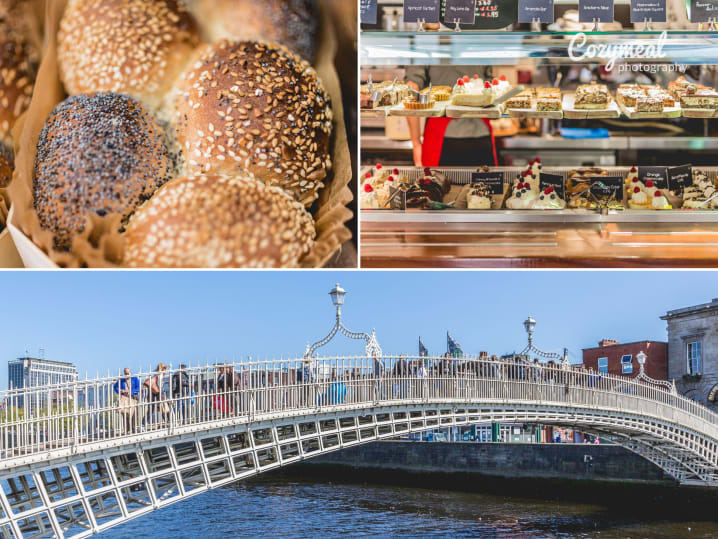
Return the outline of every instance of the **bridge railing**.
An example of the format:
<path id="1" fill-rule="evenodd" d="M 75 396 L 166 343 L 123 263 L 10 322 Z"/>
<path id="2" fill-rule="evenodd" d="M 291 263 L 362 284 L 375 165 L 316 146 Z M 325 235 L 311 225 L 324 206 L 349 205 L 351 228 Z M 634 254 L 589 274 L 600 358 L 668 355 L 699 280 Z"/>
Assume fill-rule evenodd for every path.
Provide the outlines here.
<path id="1" fill-rule="evenodd" d="M 661 417 L 704 432 L 709 425 L 711 435 L 718 440 L 718 416 L 699 404 L 648 382 L 551 364 L 495 360 L 483 357 L 446 358 L 397 355 L 382 357 L 380 361 L 365 357 L 336 357 L 330 358 L 231 362 L 180 369 L 161 368 L 128 376 L 119 375 L 36 388 L 19 389 L 0 392 L 5 408 L 0 414 L 0 460 L 136 435 L 140 433 L 196 425 L 208 425 L 225 420 L 248 420 L 260 415 L 273 414 L 305 413 L 329 407 L 365 405 L 370 406 L 379 403 L 501 401 L 510 407 L 512 402 L 526 401 L 608 409 Z"/>

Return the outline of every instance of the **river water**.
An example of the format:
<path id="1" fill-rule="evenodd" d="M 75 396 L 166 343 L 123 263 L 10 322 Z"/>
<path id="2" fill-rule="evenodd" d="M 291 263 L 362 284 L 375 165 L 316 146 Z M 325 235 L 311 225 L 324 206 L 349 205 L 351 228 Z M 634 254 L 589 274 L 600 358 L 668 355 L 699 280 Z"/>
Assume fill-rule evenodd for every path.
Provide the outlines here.
<path id="1" fill-rule="evenodd" d="M 718 537 L 718 512 L 710 510 L 687 516 L 683 510 L 651 509 L 652 502 L 644 503 L 640 496 L 618 507 L 556 500 L 554 496 L 526 498 L 477 492 L 459 492 L 443 489 L 392 486 L 344 480 L 310 479 L 270 473 L 229 487 L 213 490 L 178 503 L 105 532 L 101 538 L 183 538 L 284 537 L 433 536 L 505 538 L 510 537 L 552 538 L 557 537 L 636 538 Z"/>

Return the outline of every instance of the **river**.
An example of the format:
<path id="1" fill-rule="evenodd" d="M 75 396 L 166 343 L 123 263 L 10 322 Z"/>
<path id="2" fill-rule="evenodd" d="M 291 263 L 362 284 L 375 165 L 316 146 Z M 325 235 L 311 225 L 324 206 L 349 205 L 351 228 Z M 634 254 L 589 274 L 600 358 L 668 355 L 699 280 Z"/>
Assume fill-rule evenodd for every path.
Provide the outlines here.
<path id="1" fill-rule="evenodd" d="M 302 537 L 372 536 L 433 537 L 441 536 L 503 538 L 509 537 L 534 538 L 574 537 L 593 538 L 718 537 L 718 516 L 713 510 L 687 515 L 684 509 L 659 508 L 640 496 L 624 504 L 606 504 L 578 503 L 556 499 L 555 493 L 531 498 L 486 493 L 357 482 L 353 480 L 312 479 L 278 474 L 267 474 L 232 486 L 207 492 L 107 531 L 100 537 L 121 539 L 164 538 Z"/>

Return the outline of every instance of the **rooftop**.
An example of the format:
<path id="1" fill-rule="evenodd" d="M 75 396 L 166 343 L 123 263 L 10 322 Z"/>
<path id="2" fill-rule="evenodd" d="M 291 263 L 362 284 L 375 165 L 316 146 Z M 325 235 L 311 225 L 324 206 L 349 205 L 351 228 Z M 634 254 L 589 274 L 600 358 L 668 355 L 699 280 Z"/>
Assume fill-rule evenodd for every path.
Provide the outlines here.
<path id="1" fill-rule="evenodd" d="M 588 350 L 600 349 L 602 350 L 608 348 L 625 346 L 637 344 L 648 343 L 667 344 L 667 341 L 643 340 L 638 340 L 640 341 L 627 342 L 601 346 L 594 346 L 581 349 L 585 351 Z"/>
<path id="2" fill-rule="evenodd" d="M 706 303 L 682 308 L 669 311 L 665 315 L 660 317 L 663 321 L 672 318 L 677 317 L 718 309 L 718 298 L 714 298 L 710 303 Z"/>

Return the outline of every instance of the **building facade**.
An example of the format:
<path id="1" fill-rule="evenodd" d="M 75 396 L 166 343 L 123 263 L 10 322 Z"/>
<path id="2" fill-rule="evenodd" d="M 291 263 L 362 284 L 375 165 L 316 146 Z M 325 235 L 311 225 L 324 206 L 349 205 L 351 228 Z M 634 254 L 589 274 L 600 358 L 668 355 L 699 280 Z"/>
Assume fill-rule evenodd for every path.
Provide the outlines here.
<path id="1" fill-rule="evenodd" d="M 710 302 L 669 311 L 661 319 L 667 321 L 668 341 L 668 361 L 669 377 L 674 378 L 679 392 L 690 398 L 709 406 L 718 406 L 718 299 L 714 299 Z"/>
<path id="2" fill-rule="evenodd" d="M 53 385 L 78 380 L 77 368 L 71 363 L 28 357 L 23 357 L 8 362 L 8 371 L 9 389 L 16 389 Z M 20 396 L 16 402 L 17 406 L 29 405 L 34 406 L 46 404 L 48 393 L 40 393 L 29 403 L 25 403 Z"/>
<path id="3" fill-rule="evenodd" d="M 636 357 L 642 350 L 647 357 L 644 367 L 645 375 L 658 380 L 666 380 L 671 378 L 668 369 L 668 343 L 659 341 L 642 341 L 627 343 L 619 343 L 614 340 L 604 339 L 599 342 L 597 347 L 583 349 L 583 367 L 598 372 L 634 378 L 639 374 L 640 368 Z"/>

